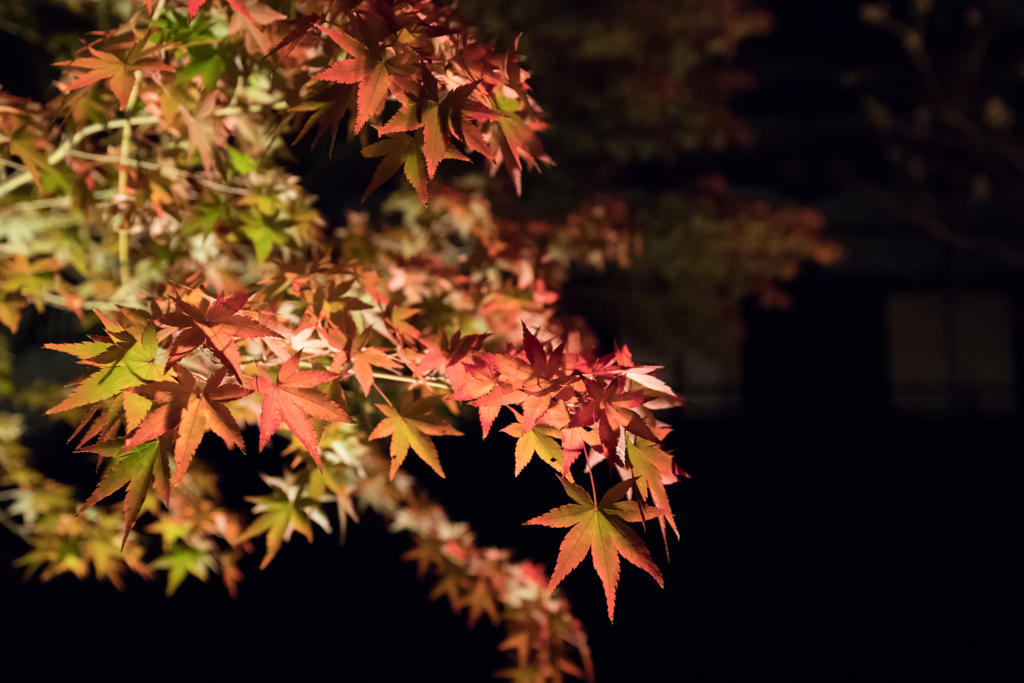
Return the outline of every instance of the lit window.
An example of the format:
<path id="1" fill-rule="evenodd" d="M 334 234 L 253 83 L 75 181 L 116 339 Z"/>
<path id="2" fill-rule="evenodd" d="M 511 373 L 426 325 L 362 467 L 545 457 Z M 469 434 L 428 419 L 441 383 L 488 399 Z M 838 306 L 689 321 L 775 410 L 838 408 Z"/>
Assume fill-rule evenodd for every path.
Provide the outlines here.
<path id="1" fill-rule="evenodd" d="M 891 295 L 887 303 L 887 319 L 891 397 L 894 407 L 905 412 L 924 415 L 967 413 L 994 415 L 1012 413 L 1016 407 L 1016 377 L 1012 325 L 1012 309 L 1006 297 L 997 294 L 906 292 Z"/>

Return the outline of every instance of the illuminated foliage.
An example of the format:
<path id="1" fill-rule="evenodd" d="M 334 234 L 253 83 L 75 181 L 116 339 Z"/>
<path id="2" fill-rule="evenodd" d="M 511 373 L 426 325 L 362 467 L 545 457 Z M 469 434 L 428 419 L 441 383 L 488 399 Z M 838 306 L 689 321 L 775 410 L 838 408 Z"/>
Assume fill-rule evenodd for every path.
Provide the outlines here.
<path id="1" fill-rule="evenodd" d="M 663 445 L 670 430 L 653 412 L 682 404 L 654 366 L 637 364 L 626 346 L 601 356 L 584 323 L 557 313 L 560 291 L 573 266 L 629 268 L 644 246 L 627 205 L 611 196 L 595 196 L 563 220 L 515 220 L 495 215 L 477 177 L 442 184 L 438 169 L 477 159 L 521 192 L 523 172 L 552 165 L 537 135 L 548 126 L 514 42 L 506 52 L 484 44 L 448 5 L 423 0 L 153 1 L 120 4 L 129 11 L 117 26 L 94 33 L 61 67 L 60 95 L 45 106 L 0 92 L 0 322 L 16 333 L 27 306 L 70 310 L 92 336 L 49 349 L 75 357 L 83 374 L 63 393 L 42 387 L 17 393 L 7 371 L 0 373 L 4 393 L 74 424 L 77 451 L 97 455 L 102 473 L 87 501 L 32 468 L 17 414 L 0 420 L 0 482 L 7 505 L 0 519 L 34 546 L 18 563 L 45 580 L 63 573 L 107 579 L 121 589 L 128 570 L 146 577 L 165 570 L 169 595 L 188 577 L 219 575 L 233 596 L 242 578 L 239 561 L 262 538 L 265 568 L 297 531 L 312 542 L 315 527 L 334 533 L 328 505 L 335 507 L 339 534 L 371 509 L 416 539 L 407 557 L 438 580 L 431 596 L 443 596 L 474 625 L 483 615 L 508 629 L 500 648 L 514 653 L 514 667 L 498 673 L 521 681 L 593 677 L 586 634 L 555 586 L 591 551 L 612 618 L 620 555 L 661 579 L 642 540 L 626 523 L 658 520 L 662 533 L 678 532 L 665 487 L 684 475 Z M 562 550 L 554 576 L 504 550 L 477 546 L 468 525 L 452 522 L 404 470 L 410 451 L 444 478 L 443 438 L 463 435 L 454 422 L 466 413 L 478 415 L 484 438 L 500 415 L 513 420 L 497 443 L 516 476 L 536 458 L 550 467 L 576 502 L 529 522 L 570 529 L 586 545 Z M 358 142 L 365 158 L 379 159 L 363 201 L 396 175 L 409 184 L 383 202 L 385 219 L 350 211 L 344 225 L 329 225 L 298 178 L 286 171 L 291 145 L 307 138 L 332 150 L 342 138 Z M 244 452 L 243 428 L 258 428 L 261 450 L 278 434 L 290 440 L 282 476 L 262 475 L 271 492 L 250 496 L 251 511 L 222 508 L 216 478 L 202 460 L 206 433 Z M 815 254 L 818 225 L 812 218 L 783 257 L 759 261 L 749 225 L 778 217 L 770 212 L 728 215 L 719 253 L 751 259 L 743 295 L 793 276 L 789 264 Z M 603 459 L 623 481 L 601 496 L 588 473 Z M 122 489 L 125 502 L 108 507 Z"/>

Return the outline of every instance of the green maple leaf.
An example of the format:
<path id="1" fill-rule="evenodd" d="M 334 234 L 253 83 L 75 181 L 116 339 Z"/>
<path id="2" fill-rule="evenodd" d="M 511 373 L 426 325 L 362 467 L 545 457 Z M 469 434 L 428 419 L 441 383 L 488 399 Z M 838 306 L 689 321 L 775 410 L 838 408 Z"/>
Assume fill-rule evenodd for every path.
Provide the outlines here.
<path id="1" fill-rule="evenodd" d="M 561 543 L 554 573 L 550 579 L 548 594 L 590 554 L 595 568 L 604 585 L 609 619 L 613 621 L 615 595 L 620 573 L 620 555 L 636 566 L 646 571 L 663 587 L 663 579 L 659 569 L 654 563 L 643 541 L 626 523 L 642 521 L 637 502 L 623 500 L 626 493 L 634 483 L 635 479 L 624 481 L 609 489 L 597 504 L 584 489 L 562 478 L 566 493 L 576 502 L 556 508 L 545 514 L 530 520 L 526 524 L 571 529 Z M 664 510 L 648 508 L 645 512 L 646 519 L 664 515 Z"/>
<path id="2" fill-rule="evenodd" d="M 378 166 L 362 198 L 364 202 L 371 192 L 380 186 L 401 168 L 422 202 L 427 204 L 427 173 L 426 162 L 423 152 L 422 133 L 417 132 L 416 138 L 402 132 L 388 134 L 386 138 L 380 140 L 364 148 L 361 153 L 365 157 L 384 157 Z"/>
<path id="3" fill-rule="evenodd" d="M 196 550 L 179 542 L 172 550 L 153 561 L 152 567 L 156 569 L 165 569 L 168 573 L 167 577 L 166 596 L 172 596 L 177 589 L 189 574 L 205 582 L 207 579 L 212 560 L 209 553 Z"/>
<path id="4" fill-rule="evenodd" d="M 121 455 L 117 454 L 121 447 L 120 442 L 83 449 L 111 459 L 103 477 L 92 494 L 79 510 L 79 514 L 90 508 L 103 499 L 127 485 L 127 491 L 124 502 L 124 518 L 125 530 L 121 545 L 122 549 L 142 507 L 149 489 L 156 483 L 166 499 L 169 480 L 169 467 L 167 454 L 158 441 L 149 441 Z"/>
<path id="5" fill-rule="evenodd" d="M 273 216 L 268 216 L 255 210 L 243 218 L 242 232 L 249 238 L 253 245 L 258 262 L 263 263 L 270 255 L 275 245 L 286 245 L 289 241 L 288 236 L 284 233 L 284 229 L 291 226 L 292 222 Z"/>
<path id="6" fill-rule="evenodd" d="M 631 467 L 633 475 L 637 478 L 636 482 L 641 500 L 647 500 L 649 495 L 655 506 L 666 511 L 664 518 L 679 538 L 679 534 L 674 517 L 671 513 L 669 502 L 662 475 L 673 475 L 673 465 L 672 456 L 664 451 L 655 443 L 637 436 L 632 442 L 626 437 L 626 464 Z"/>
<path id="7" fill-rule="evenodd" d="M 328 533 L 332 533 L 329 522 L 320 509 L 318 502 L 310 498 L 300 496 L 300 487 L 291 480 L 290 475 L 287 471 L 284 479 L 261 474 L 261 478 L 274 490 L 270 495 L 245 497 L 247 501 L 254 504 L 253 513 L 259 515 L 252 523 L 233 543 L 238 544 L 266 533 L 266 553 L 260 565 L 261 570 L 268 566 L 285 542 L 289 542 L 294 531 L 299 531 L 311 544 L 313 540 L 313 531 L 311 522 L 315 522 Z"/>
<path id="8" fill-rule="evenodd" d="M 158 348 L 155 326 L 149 325 L 140 331 L 122 330 L 111 330 L 111 344 L 103 351 L 87 360 L 88 364 L 101 368 L 79 383 L 67 399 L 49 410 L 47 414 L 59 413 L 74 408 L 101 402 L 111 398 L 128 388 L 148 382 L 162 380 L 164 376 L 162 357 L 165 353 Z M 88 342 L 78 345 L 46 345 L 46 348 L 68 352 L 76 355 L 90 353 L 99 348 Z"/>
<path id="9" fill-rule="evenodd" d="M 392 459 L 390 474 L 392 480 L 407 456 L 410 448 L 441 477 L 445 477 L 435 445 L 429 437 L 445 435 L 461 436 L 462 433 L 433 415 L 433 411 L 441 399 L 435 396 L 411 402 L 411 394 L 406 393 L 401 412 L 386 404 L 377 404 L 377 408 L 385 414 L 385 419 L 380 422 L 369 436 L 370 440 L 391 436 L 390 452 Z"/>

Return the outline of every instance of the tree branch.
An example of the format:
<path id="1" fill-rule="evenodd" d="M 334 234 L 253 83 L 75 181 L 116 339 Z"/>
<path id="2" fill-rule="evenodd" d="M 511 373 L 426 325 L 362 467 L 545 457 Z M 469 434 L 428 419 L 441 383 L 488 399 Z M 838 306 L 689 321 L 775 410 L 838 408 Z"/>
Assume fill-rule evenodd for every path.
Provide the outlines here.
<path id="1" fill-rule="evenodd" d="M 127 163 L 130 159 L 131 153 L 131 139 L 132 130 L 129 117 L 126 122 L 122 129 L 120 160 L 121 166 L 118 171 L 118 198 L 122 201 L 127 200 Z M 118 234 L 118 253 L 120 276 L 120 281 L 123 286 L 130 278 L 130 253 L 129 234 L 126 216 L 121 215 L 122 222 L 119 227 L 115 229 Z M 125 110 L 126 114 L 130 114 L 138 99 L 139 88 L 143 75 L 141 69 L 134 72 L 135 80 Z"/>

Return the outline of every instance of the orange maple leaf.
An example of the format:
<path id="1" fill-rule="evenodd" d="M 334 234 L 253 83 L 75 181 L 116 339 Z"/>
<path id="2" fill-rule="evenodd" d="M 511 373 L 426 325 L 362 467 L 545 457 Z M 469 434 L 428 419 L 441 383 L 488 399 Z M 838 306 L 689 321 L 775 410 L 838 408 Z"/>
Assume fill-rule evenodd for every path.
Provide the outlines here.
<path id="1" fill-rule="evenodd" d="M 406 393 L 401 412 L 386 404 L 376 404 L 386 417 L 380 422 L 369 436 L 370 440 L 391 436 L 390 452 L 392 459 L 390 474 L 392 480 L 407 456 L 410 446 L 441 478 L 446 477 L 439 461 L 437 450 L 429 436 L 451 435 L 460 437 L 462 433 L 432 414 L 433 410 L 441 402 L 441 397 L 433 396 L 413 402 L 410 394 Z"/>
<path id="2" fill-rule="evenodd" d="M 81 57 L 71 61 L 57 63 L 57 65 L 88 70 L 87 73 L 80 75 L 68 88 L 72 90 L 88 86 L 103 80 L 109 81 L 109 86 L 119 102 L 121 110 L 126 109 L 130 95 L 135 83 L 135 71 L 154 72 L 158 71 L 173 72 L 174 68 L 156 59 L 145 59 L 137 52 L 138 46 L 133 47 L 123 58 L 111 53 L 99 51 L 89 45 L 88 48 L 93 57 Z"/>
<path id="3" fill-rule="evenodd" d="M 590 554 L 595 568 L 604 585 L 609 619 L 613 621 L 616 590 L 620 573 L 620 555 L 636 566 L 647 572 L 663 587 L 664 583 L 660 570 L 654 563 L 644 542 L 626 523 L 642 521 L 637 502 L 622 500 L 626 493 L 634 485 L 635 479 L 624 481 L 609 489 L 597 504 L 582 487 L 561 479 L 566 492 L 574 502 L 554 509 L 545 514 L 527 521 L 527 525 L 541 525 L 557 528 L 570 528 L 560 547 L 555 569 L 548 587 L 548 594 Z M 646 519 L 664 515 L 664 510 L 648 508 L 645 512 Z"/>
<path id="4" fill-rule="evenodd" d="M 128 450 L 155 439 L 168 431 L 176 429 L 174 455 L 177 471 L 176 481 L 180 484 L 192 458 L 207 429 L 213 430 L 229 447 L 237 446 L 244 454 L 245 448 L 238 425 L 224 404 L 250 394 L 252 390 L 236 385 L 221 385 L 228 368 L 220 367 L 201 389 L 195 378 L 187 369 L 174 365 L 174 369 L 179 382 L 162 381 L 131 388 L 134 393 L 165 404 L 150 413 L 127 439 L 124 448 Z"/>
<path id="5" fill-rule="evenodd" d="M 255 391 L 265 397 L 261 413 L 260 432 L 260 450 L 265 448 L 274 432 L 283 420 L 311 455 L 319 468 L 321 464 L 317 435 L 310 417 L 346 423 L 351 421 L 345 411 L 324 394 L 314 388 L 335 379 L 338 375 L 332 372 L 311 370 L 298 371 L 301 353 L 294 356 L 281 366 L 276 383 L 271 380 L 260 366 L 259 376 L 249 380 Z"/>

